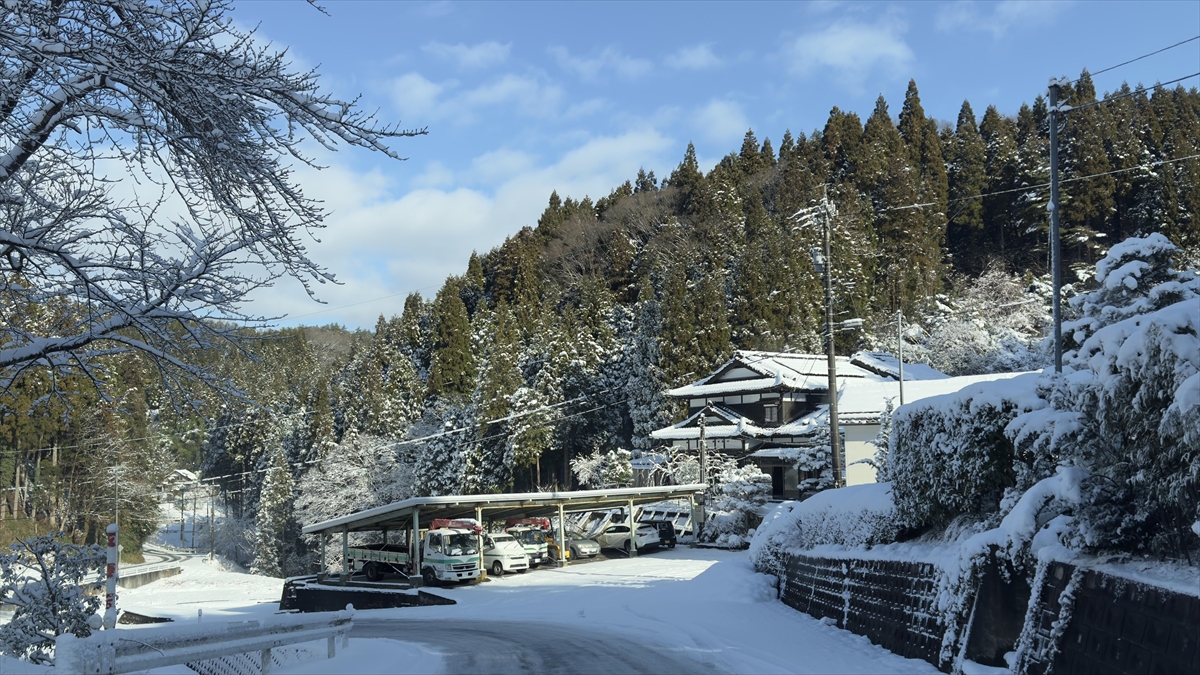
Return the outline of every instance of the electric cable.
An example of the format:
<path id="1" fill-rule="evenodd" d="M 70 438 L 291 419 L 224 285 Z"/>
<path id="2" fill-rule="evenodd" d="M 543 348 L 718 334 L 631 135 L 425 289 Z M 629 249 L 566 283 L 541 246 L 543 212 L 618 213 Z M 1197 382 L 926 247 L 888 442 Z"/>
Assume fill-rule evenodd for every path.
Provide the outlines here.
<path id="1" fill-rule="evenodd" d="M 1200 35 L 1198 35 L 1174 44 L 1115 65 L 1089 74 L 1090 78 L 1102 74 L 1149 57 L 1200 39 Z M 1071 83 L 1078 82 L 1081 78 L 1077 78 L 1069 82 Z"/>

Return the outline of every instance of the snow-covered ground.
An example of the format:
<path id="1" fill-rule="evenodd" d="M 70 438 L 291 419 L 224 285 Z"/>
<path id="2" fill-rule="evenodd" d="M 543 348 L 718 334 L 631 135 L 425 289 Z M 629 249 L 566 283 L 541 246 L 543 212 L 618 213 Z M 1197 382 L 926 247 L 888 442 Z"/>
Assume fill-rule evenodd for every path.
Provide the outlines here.
<path id="1" fill-rule="evenodd" d="M 508 575 L 478 585 L 437 589 L 433 591 L 456 600 L 458 605 L 358 612 L 356 621 L 419 620 L 431 622 L 482 621 L 536 623 L 561 629 L 621 634 L 725 671 L 747 673 L 937 673 L 927 662 L 905 659 L 872 644 L 866 639 L 824 624 L 783 605 L 775 597 L 771 579 L 752 570 L 745 552 L 680 548 L 635 558 L 594 562 L 561 569 L 541 569 L 522 575 Z M 203 609 L 203 621 L 244 619 L 275 611 L 283 581 L 228 571 L 197 556 L 183 562 L 183 574 L 120 593 L 121 607 L 136 612 L 194 623 Z M 442 656 L 428 646 L 391 640 L 357 638 L 331 662 L 320 659 L 281 668 L 278 673 L 354 672 L 359 673 L 437 673 L 444 665 Z M 537 635 L 522 635 L 523 640 L 537 640 Z"/>

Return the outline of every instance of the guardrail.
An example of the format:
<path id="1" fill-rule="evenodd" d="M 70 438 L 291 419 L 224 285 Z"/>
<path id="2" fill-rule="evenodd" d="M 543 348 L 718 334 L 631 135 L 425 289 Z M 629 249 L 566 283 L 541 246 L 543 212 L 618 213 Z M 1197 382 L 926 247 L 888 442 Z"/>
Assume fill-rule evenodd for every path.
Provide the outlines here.
<path id="1" fill-rule="evenodd" d="M 258 652 L 261 656 L 261 672 L 265 675 L 271 671 L 271 648 L 327 638 L 329 659 L 335 655 L 335 640 L 340 635 L 346 648 L 352 626 L 353 607 L 348 605 L 344 611 L 295 615 L 275 615 L 263 620 L 192 625 L 166 625 L 128 630 L 101 630 L 83 639 L 67 633 L 57 638 L 55 672 L 73 675 L 113 675 L 218 658 L 231 655 Z"/>

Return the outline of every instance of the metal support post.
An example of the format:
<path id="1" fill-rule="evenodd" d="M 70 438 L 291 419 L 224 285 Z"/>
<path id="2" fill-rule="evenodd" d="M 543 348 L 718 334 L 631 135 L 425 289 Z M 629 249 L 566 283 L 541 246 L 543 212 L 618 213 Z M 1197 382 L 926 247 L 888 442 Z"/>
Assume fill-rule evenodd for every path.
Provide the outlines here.
<path id="1" fill-rule="evenodd" d="M 410 557 L 411 575 L 416 576 L 420 576 L 420 547 L 419 508 L 414 507 L 413 512 L 410 534 Z"/>
<path id="2" fill-rule="evenodd" d="M 349 579 L 351 574 L 349 564 L 348 529 L 343 529 L 342 534 L 342 568 L 341 581 L 344 586 Z"/>
<path id="3" fill-rule="evenodd" d="M 688 496 L 689 503 L 690 521 L 692 532 L 692 545 L 694 546 L 698 541 L 698 524 L 696 511 L 695 494 Z"/>
<path id="4" fill-rule="evenodd" d="M 260 655 L 261 663 L 260 671 L 262 675 L 269 675 L 272 671 L 271 648 L 262 649 Z"/>
<path id="5" fill-rule="evenodd" d="M 486 573 L 483 554 L 483 546 L 482 529 L 477 536 L 477 548 L 479 555 L 479 561 L 478 568 L 481 573 L 481 579 Z M 482 507 L 475 507 L 476 522 L 482 527 L 483 520 L 482 517 Z"/>
<path id="6" fill-rule="evenodd" d="M 1058 138 L 1058 99 L 1061 85 L 1057 79 L 1051 79 L 1049 85 L 1049 131 L 1050 153 L 1050 200 L 1047 206 L 1050 216 L 1050 239 L 1052 284 L 1053 288 L 1052 303 L 1054 354 L 1055 373 L 1062 373 L 1061 278 L 1061 253 L 1059 217 Z"/>
<path id="7" fill-rule="evenodd" d="M 210 545 L 209 560 L 214 560 L 214 554 L 215 544 L 214 539 L 214 529 L 215 509 L 214 498 L 215 494 L 214 490 L 210 488 L 209 495 L 209 539 Z"/>
<path id="8" fill-rule="evenodd" d="M 319 578 L 323 578 L 327 573 L 326 535 L 323 531 L 320 535 L 320 564 L 318 570 Z"/>
<path id="9" fill-rule="evenodd" d="M 557 504 L 558 514 L 558 532 L 559 566 L 564 567 L 568 565 L 565 541 L 565 522 L 564 509 L 562 504 Z"/>
<path id="10" fill-rule="evenodd" d="M 634 519 L 635 513 L 635 507 L 632 499 L 628 501 L 629 516 L 628 523 L 630 532 L 629 539 L 630 546 L 629 551 L 629 557 L 637 557 L 636 531 L 637 527 L 636 523 Z"/>

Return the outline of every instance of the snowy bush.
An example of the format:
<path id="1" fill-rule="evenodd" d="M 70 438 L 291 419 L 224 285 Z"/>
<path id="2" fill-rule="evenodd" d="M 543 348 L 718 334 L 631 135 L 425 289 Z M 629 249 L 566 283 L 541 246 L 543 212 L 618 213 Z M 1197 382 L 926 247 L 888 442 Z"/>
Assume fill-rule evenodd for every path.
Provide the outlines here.
<path id="1" fill-rule="evenodd" d="M 84 638 L 91 633 L 87 621 L 100 607 L 100 598 L 85 595 L 81 585 L 93 580 L 106 563 L 104 549 L 97 545 L 80 546 L 60 541 L 61 533 L 34 537 L 11 544 L 8 553 L 0 555 L 0 601 L 16 607 L 11 621 L 0 627 L 0 651 L 41 664 L 49 664 L 56 636 L 68 633 Z"/>
<path id="2" fill-rule="evenodd" d="M 986 514 L 996 512 L 1007 490 L 1017 485 L 1016 462 L 1026 460 L 1015 455 L 1013 442 L 1004 433 L 1005 427 L 1020 413 L 1044 407 L 1046 403 L 1035 394 L 1036 374 L 1029 374 L 1007 380 L 974 384 L 958 392 L 924 399 L 902 406 L 895 411 L 888 455 L 888 475 L 892 479 L 897 519 L 907 529 L 948 523 L 958 515 L 968 513 Z"/>
<path id="3" fill-rule="evenodd" d="M 571 460 L 571 467 L 581 485 L 596 489 L 610 488 L 629 485 L 632 481 L 633 471 L 631 462 L 632 452 L 619 448 L 608 452 L 596 450 L 590 455 L 578 457 Z"/>
<path id="4" fill-rule="evenodd" d="M 1199 542 L 1190 530 L 1200 513 L 1200 340 L 1200 281 L 1195 272 L 1171 269 L 1176 248 L 1160 234 L 1130 239 L 1118 244 L 1096 265 L 1095 290 L 1074 299 L 1083 317 L 1065 325 L 1064 375 L 1044 382 L 1052 409 L 1026 414 L 1014 420 L 1007 431 L 1022 449 L 1081 467 L 1091 475 L 1082 482 L 1082 501 L 1076 514 L 1078 529 L 1076 545 L 1095 550 L 1119 550 L 1189 558 Z"/>
<path id="5" fill-rule="evenodd" d="M 718 475 L 716 485 L 711 489 L 708 511 L 700 540 L 731 548 L 740 547 L 749 541 L 751 530 L 758 525 L 762 511 L 771 493 L 771 479 L 756 466 L 749 465 L 740 467 L 734 466 L 723 469 Z"/>

